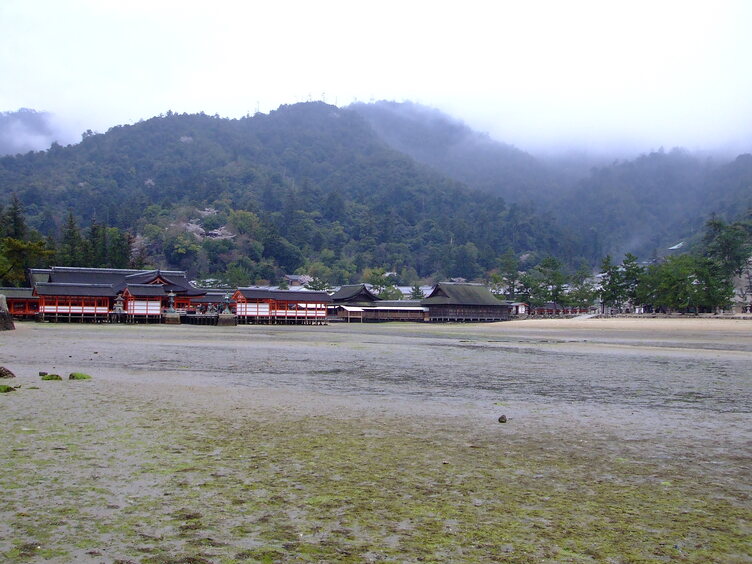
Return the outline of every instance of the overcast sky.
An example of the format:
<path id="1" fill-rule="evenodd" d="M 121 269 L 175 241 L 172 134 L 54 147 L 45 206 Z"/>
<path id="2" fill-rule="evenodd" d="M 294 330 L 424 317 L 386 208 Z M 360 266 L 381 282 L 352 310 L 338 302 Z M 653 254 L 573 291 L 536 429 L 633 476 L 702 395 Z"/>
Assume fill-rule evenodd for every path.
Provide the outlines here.
<path id="1" fill-rule="evenodd" d="M 620 1 L 477 2 L 405 1 L 336 1 L 196 2 L 189 0 L 0 0 L 0 112 L 24 107 L 53 112 L 79 137 L 86 128 L 97 131 L 167 112 L 200 112 L 235 117 L 276 109 L 279 105 L 319 99 L 342 106 L 357 100 L 410 100 L 440 109 L 499 140 L 533 151 L 562 144 L 593 149 L 618 145 L 643 151 L 661 146 L 709 149 L 732 144 L 752 151 L 752 2 L 744 0 Z"/>

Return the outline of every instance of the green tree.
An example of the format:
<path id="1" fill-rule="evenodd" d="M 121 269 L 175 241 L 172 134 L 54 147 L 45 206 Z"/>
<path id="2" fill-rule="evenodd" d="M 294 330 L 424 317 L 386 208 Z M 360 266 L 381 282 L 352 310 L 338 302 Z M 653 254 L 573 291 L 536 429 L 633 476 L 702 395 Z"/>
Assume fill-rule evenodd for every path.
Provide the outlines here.
<path id="1" fill-rule="evenodd" d="M 178 232 L 168 235 L 164 243 L 164 252 L 166 257 L 171 264 L 178 266 L 186 265 L 191 261 L 195 260 L 197 253 L 201 250 L 201 246 L 193 235 L 183 232 Z"/>
<path id="2" fill-rule="evenodd" d="M 454 247 L 451 254 L 452 262 L 451 271 L 455 276 L 464 278 L 469 280 L 473 280 L 480 275 L 482 271 L 478 262 L 479 258 L 479 251 L 477 246 L 472 242 L 468 242 Z"/>
<path id="3" fill-rule="evenodd" d="M 644 273 L 644 268 L 638 264 L 636 256 L 628 252 L 622 262 L 621 269 L 621 277 L 623 298 L 629 301 L 634 305 L 637 297 L 637 289 Z"/>
<path id="4" fill-rule="evenodd" d="M 109 248 L 108 252 L 109 256 L 109 266 L 112 268 L 128 268 L 132 266 L 131 256 L 132 252 L 133 238 L 130 234 L 115 227 L 107 227 Z"/>
<path id="5" fill-rule="evenodd" d="M 716 261 L 726 276 L 741 275 L 745 267 L 747 260 L 752 254 L 752 236 L 743 222 L 728 224 L 718 218 L 714 217 L 706 222 L 704 238 L 704 256 Z"/>
<path id="6" fill-rule="evenodd" d="M 109 253 L 108 234 L 105 226 L 93 220 L 88 230 L 87 238 L 89 255 L 87 262 L 89 266 L 100 268 L 109 267 Z"/>
<path id="7" fill-rule="evenodd" d="M 591 273 L 587 268 L 583 266 L 575 272 L 570 281 L 570 290 L 567 292 L 566 297 L 568 304 L 579 308 L 586 308 L 592 306 L 598 294 L 597 290 L 591 280 Z"/>
<path id="8" fill-rule="evenodd" d="M 520 298 L 534 308 L 542 305 L 547 301 L 548 297 L 541 278 L 538 272 L 533 271 L 523 272 L 519 279 L 518 292 L 518 298 Z"/>
<path id="9" fill-rule="evenodd" d="M 364 272 L 364 281 L 372 286 L 374 292 L 383 299 L 387 299 L 392 300 L 401 299 L 402 295 L 400 291 L 394 286 L 393 279 L 387 274 L 383 268 L 369 269 L 367 268 Z"/>
<path id="10" fill-rule="evenodd" d="M 255 213 L 243 210 L 230 211 L 229 220 L 230 224 L 238 234 L 245 235 L 250 235 L 255 237 L 259 235 L 261 231 L 261 222 L 259 218 Z"/>
<path id="11" fill-rule="evenodd" d="M 55 261 L 60 266 L 87 266 L 85 243 L 75 219 L 73 213 L 69 211 L 65 224 L 63 228 L 61 240 L 59 244 Z"/>
<path id="12" fill-rule="evenodd" d="M 703 309 L 713 310 L 720 307 L 726 307 L 733 296 L 733 286 L 723 272 L 723 268 L 714 261 L 705 257 L 696 257 L 691 255 L 669 256 L 663 263 L 652 265 L 648 268 L 637 290 L 638 299 L 643 303 L 650 305 L 656 310 L 686 312 L 697 312 Z"/>
<path id="13" fill-rule="evenodd" d="M 54 254 L 53 250 L 48 249 L 44 241 L 25 241 L 5 236 L 0 242 L 0 285 L 9 286 L 23 286 L 26 282 L 26 269 L 40 266 L 44 261 Z"/>
<path id="14" fill-rule="evenodd" d="M 411 300 L 420 300 L 426 297 L 425 296 L 419 284 L 416 283 L 411 287 L 410 296 L 409 296 Z"/>
<path id="15" fill-rule="evenodd" d="M 21 240 L 25 240 L 28 234 L 28 230 L 25 219 L 21 202 L 16 194 L 14 193 L 9 206 L 5 213 L 4 217 L 2 217 L 4 225 L 4 236 L 15 239 Z"/>
<path id="16" fill-rule="evenodd" d="M 326 281 L 322 279 L 317 277 L 313 277 L 313 279 L 306 283 L 304 287 L 310 290 L 323 291 L 328 291 L 331 289 L 331 285 Z"/>
<path id="17" fill-rule="evenodd" d="M 520 273 L 520 260 L 512 250 L 507 250 L 498 260 L 499 268 L 500 282 L 506 289 L 505 296 L 510 300 L 515 300 L 517 296 Z"/>
<path id="18" fill-rule="evenodd" d="M 540 288 L 544 294 L 545 301 L 551 301 L 557 303 L 562 303 L 562 298 L 566 282 L 566 278 L 562 270 L 562 265 L 560 261 L 554 257 L 548 256 L 541 261 L 534 269 L 539 277 L 540 281 Z"/>
<path id="19" fill-rule="evenodd" d="M 610 255 L 606 255 L 601 264 L 601 282 L 599 292 L 600 298 L 604 307 L 620 309 L 625 297 L 625 289 L 623 272 L 618 265 L 614 264 Z"/>

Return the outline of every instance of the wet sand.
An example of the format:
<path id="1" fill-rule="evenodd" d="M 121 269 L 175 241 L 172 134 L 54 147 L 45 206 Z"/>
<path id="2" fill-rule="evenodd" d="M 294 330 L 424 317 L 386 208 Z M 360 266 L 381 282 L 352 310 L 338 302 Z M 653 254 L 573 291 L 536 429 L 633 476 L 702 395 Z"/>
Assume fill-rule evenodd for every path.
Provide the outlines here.
<path id="1" fill-rule="evenodd" d="M 15 372 L 20 390 L 0 396 L 5 434 L 1 454 L 0 555 L 12 561 L 170 562 L 279 561 L 657 561 L 750 562 L 752 446 L 752 321 L 703 319 L 521 321 L 484 325 L 353 324 L 318 327 L 197 327 L 17 324 L 17 331 L 0 333 L 0 363 Z M 41 382 L 38 371 L 61 373 L 80 371 L 93 375 L 90 381 Z"/>

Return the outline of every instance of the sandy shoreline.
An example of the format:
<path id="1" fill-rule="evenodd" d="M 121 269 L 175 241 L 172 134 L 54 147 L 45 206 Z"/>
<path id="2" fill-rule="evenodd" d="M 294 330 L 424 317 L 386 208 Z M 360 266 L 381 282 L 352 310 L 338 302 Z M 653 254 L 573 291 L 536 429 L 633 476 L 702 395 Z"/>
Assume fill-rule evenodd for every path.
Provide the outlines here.
<path id="1" fill-rule="evenodd" d="M 0 397 L 5 429 L 0 517 L 0 554 L 10 561 L 110 562 L 353 561 L 484 561 L 504 553 L 506 562 L 641 560 L 750 562 L 751 379 L 752 323 L 745 320 L 587 320 L 517 321 L 490 325 L 415 326 L 409 325 L 203 328 L 193 327 L 18 324 L 17 331 L 0 334 L 0 363 L 17 373 L 18 391 Z M 92 381 L 40 382 L 39 371 L 90 372 Z M 502 412 L 510 418 L 505 425 L 495 421 Z M 616 537 L 604 531 L 626 527 Z"/>

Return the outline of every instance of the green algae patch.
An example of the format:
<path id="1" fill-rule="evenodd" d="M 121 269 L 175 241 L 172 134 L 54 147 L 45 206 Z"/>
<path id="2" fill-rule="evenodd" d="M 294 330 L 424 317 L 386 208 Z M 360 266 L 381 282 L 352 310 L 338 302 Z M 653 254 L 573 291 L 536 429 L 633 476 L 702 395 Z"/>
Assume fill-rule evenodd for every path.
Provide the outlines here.
<path id="1" fill-rule="evenodd" d="M 322 417 L 249 421 L 237 426 L 215 417 L 195 417 L 179 439 L 187 448 L 158 456 L 159 476 L 166 476 L 170 502 L 201 509 L 200 515 L 185 509 L 173 513 L 178 537 L 193 545 L 208 537 L 220 544 L 211 547 L 226 557 L 262 561 L 291 561 L 492 561 L 500 557 L 509 562 L 566 561 L 639 561 L 676 558 L 699 562 L 745 554 L 750 545 L 744 534 L 750 520 L 743 503 L 734 503 L 731 496 L 710 491 L 701 478 L 677 476 L 678 467 L 667 470 L 649 464 L 610 459 L 566 448 L 566 440 L 555 450 L 542 450 L 539 444 L 509 446 L 491 437 L 468 444 L 457 436 L 437 434 L 398 421 L 383 425 L 374 437 L 369 423 Z M 232 552 L 242 538 L 257 539 L 263 546 Z M 671 473 L 672 488 L 660 486 Z M 220 523 L 233 523 L 219 536 Z M 179 472 L 189 466 L 189 475 Z"/>
<path id="2" fill-rule="evenodd" d="M 0 557 L 16 562 L 68 554 L 71 562 L 86 548 L 95 547 L 106 561 L 173 562 L 374 562 L 634 562 L 676 560 L 686 562 L 741 561 L 750 553 L 750 501 L 743 487 L 688 471 L 686 461 L 659 463 L 618 450 L 604 452 L 593 439 L 584 449 L 577 437 L 532 435 L 514 440 L 493 421 L 483 430 L 445 421 L 392 417 L 296 416 L 272 411 L 247 413 L 237 418 L 195 410 L 180 410 L 152 398 L 126 398 L 87 386 L 75 390 L 64 386 L 47 409 L 29 413 L 18 408 L 19 423 L 46 431 L 34 434 L 34 449 L 22 427 L 14 426 L 0 448 L 0 485 L 7 507 L 25 508 L 5 513 L 6 525 L 19 536 L 0 549 Z M 68 403 L 57 408 L 60 396 Z"/>
<path id="3" fill-rule="evenodd" d="M 17 390 L 17 387 L 7 385 L 3 384 L 0 384 L 0 393 L 7 393 L 12 392 Z"/>
<path id="4" fill-rule="evenodd" d="M 41 376 L 41 380 L 46 381 L 62 381 L 62 377 L 60 375 L 56 374 L 44 374 Z"/>
<path id="5" fill-rule="evenodd" d="M 69 374 L 69 380 L 88 380 L 92 378 L 90 375 L 80 372 L 74 372 Z"/>

